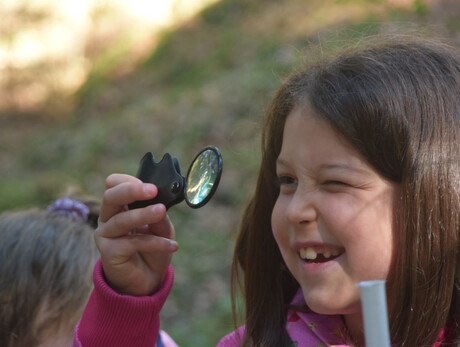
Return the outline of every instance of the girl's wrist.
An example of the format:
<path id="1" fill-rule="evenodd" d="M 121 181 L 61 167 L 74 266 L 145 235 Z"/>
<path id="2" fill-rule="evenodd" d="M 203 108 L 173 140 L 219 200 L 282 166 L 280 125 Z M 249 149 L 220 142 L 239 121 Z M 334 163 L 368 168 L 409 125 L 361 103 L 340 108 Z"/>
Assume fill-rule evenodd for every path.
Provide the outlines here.
<path id="1" fill-rule="evenodd" d="M 163 295 L 163 291 L 169 293 L 173 283 L 174 277 L 174 273 L 173 269 L 171 265 L 169 265 L 161 281 L 158 285 L 152 286 L 153 290 L 146 290 L 144 295 L 136 292 L 138 291 L 133 291 L 119 288 L 111 283 L 106 277 L 104 272 L 103 265 L 100 258 L 96 263 L 93 275 L 93 280 L 95 287 L 104 292 L 113 296 L 138 297 L 140 298 L 145 297 L 150 297 L 158 295 Z"/>

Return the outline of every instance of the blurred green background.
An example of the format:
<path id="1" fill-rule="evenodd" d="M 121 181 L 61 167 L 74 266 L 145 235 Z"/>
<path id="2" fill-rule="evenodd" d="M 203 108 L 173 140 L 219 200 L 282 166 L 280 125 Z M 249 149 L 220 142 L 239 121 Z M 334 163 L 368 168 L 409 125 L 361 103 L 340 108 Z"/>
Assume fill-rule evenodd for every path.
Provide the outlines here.
<path id="1" fill-rule="evenodd" d="M 152 151 L 158 158 L 167 152 L 179 158 L 184 172 L 200 148 L 210 144 L 220 147 L 224 158 L 224 172 L 218 192 L 208 205 L 198 210 L 191 210 L 183 203 L 170 210 L 180 248 L 173 259 L 176 275 L 175 287 L 163 311 L 162 326 L 182 346 L 212 346 L 225 334 L 233 330 L 229 294 L 229 280 L 232 249 L 241 213 L 254 185 L 258 164 L 261 121 L 274 92 L 286 76 L 309 60 L 329 55 L 344 47 L 353 46 L 377 35 L 417 35 L 427 37 L 441 37 L 450 44 L 460 45 L 460 0 L 245 0 L 197 1 L 185 8 L 185 1 L 170 1 L 169 15 L 160 16 L 160 9 L 141 1 L 125 2 L 139 5 L 137 16 L 115 1 L 81 1 L 81 7 L 58 12 L 56 5 L 66 1 L 54 1 L 52 6 L 38 6 L 39 0 L 0 3 L 0 149 L 0 210 L 45 206 L 69 186 L 77 186 L 96 196 L 102 196 L 105 176 L 113 172 L 135 173 L 140 159 L 145 152 Z M 49 31 L 54 41 L 46 41 Z"/>

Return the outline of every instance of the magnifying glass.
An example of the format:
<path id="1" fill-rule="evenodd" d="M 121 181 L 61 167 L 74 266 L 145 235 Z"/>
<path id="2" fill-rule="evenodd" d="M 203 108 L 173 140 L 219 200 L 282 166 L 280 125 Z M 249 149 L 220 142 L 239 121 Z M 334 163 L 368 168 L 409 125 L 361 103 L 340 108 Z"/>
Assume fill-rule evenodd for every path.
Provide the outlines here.
<path id="1" fill-rule="evenodd" d="M 156 185 L 158 189 L 158 195 L 153 199 L 142 201 L 137 201 L 129 205 L 130 209 L 145 207 L 152 204 L 161 203 L 168 209 L 172 206 L 181 202 L 185 199 L 186 203 L 192 208 L 199 208 L 203 206 L 211 199 L 215 192 L 219 183 L 223 166 L 223 162 L 221 154 L 217 148 L 212 146 L 208 146 L 203 149 L 196 155 L 189 168 L 186 177 L 182 176 L 179 162 L 177 158 L 174 158 L 167 152 L 160 161 L 156 162 L 152 152 L 147 152 L 141 160 L 137 175 L 140 180 L 146 183 L 152 183 Z"/>

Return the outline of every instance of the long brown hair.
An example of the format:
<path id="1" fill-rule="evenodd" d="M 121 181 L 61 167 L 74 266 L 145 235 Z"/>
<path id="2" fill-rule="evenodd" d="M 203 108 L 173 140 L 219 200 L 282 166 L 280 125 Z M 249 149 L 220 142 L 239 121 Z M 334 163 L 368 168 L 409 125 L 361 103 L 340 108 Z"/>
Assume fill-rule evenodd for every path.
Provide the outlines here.
<path id="1" fill-rule="evenodd" d="M 62 333 L 71 335 L 73 329 L 81 315 L 92 288 L 92 270 L 99 255 L 93 239 L 94 225 L 91 218 L 97 215 L 95 211 L 96 204 L 92 202 L 90 217 L 87 222 L 73 220 L 58 213 L 35 209 L 25 211 L 5 212 L 0 215 L 0 345 L 5 347 L 16 346 L 37 346 L 46 339 Z"/>
<path id="2" fill-rule="evenodd" d="M 243 217 L 234 255 L 232 277 L 232 294 L 241 282 L 246 310 L 246 334 L 242 344 L 258 346 L 285 346 L 289 340 L 285 327 L 287 310 L 298 285 L 286 268 L 271 231 L 270 218 L 277 196 L 275 161 L 280 151 L 285 118 L 298 103 L 308 105 L 354 146 L 378 172 L 401 187 L 395 215 L 394 256 L 387 284 L 391 338 L 398 346 L 432 346 L 442 328 L 447 328 L 448 336 L 444 344 L 460 343 L 460 60 L 457 52 L 440 44 L 418 40 L 407 42 L 388 42 L 356 51 L 345 53 L 329 61 L 318 64 L 294 75 L 278 90 L 267 115 L 262 141 L 262 160 L 256 189 Z"/>

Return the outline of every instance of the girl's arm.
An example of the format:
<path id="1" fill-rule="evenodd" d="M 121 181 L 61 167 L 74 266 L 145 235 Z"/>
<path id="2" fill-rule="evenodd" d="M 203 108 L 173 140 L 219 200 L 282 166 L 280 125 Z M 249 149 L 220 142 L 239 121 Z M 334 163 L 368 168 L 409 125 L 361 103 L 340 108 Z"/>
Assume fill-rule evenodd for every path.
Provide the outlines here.
<path id="1" fill-rule="evenodd" d="M 119 294 L 109 287 L 104 278 L 101 261 L 98 261 L 95 267 L 93 278 L 94 282 L 94 289 L 88 302 L 82 317 L 75 330 L 73 347 L 110 347 L 124 347 L 129 346 L 154 347 L 158 338 L 160 321 L 159 316 L 161 309 L 167 298 L 172 286 L 174 277 L 172 267 L 168 268 L 163 284 L 154 295 L 138 297 Z"/>
<path id="2" fill-rule="evenodd" d="M 157 188 L 152 184 L 147 184 L 132 176 L 119 174 L 108 176 L 97 229 L 95 233 L 95 240 L 101 255 L 101 260 L 97 265 L 94 272 L 94 281 L 95 287 L 75 334 L 75 342 L 77 346 L 155 346 L 159 325 L 159 313 L 172 286 L 173 274 L 170 265 L 172 254 L 178 247 L 174 240 L 175 234 L 174 228 L 167 215 L 165 205 L 158 204 L 128 211 L 126 206 L 135 201 L 153 199 L 157 193 Z"/>

